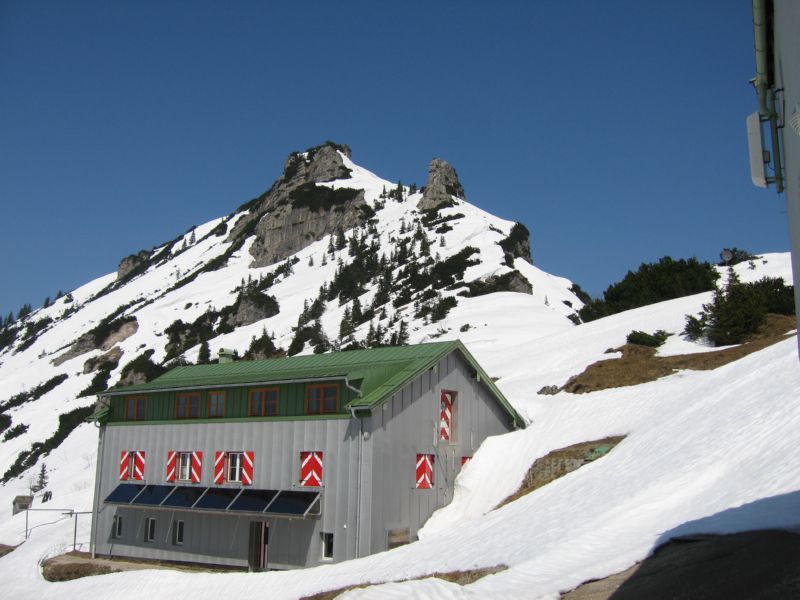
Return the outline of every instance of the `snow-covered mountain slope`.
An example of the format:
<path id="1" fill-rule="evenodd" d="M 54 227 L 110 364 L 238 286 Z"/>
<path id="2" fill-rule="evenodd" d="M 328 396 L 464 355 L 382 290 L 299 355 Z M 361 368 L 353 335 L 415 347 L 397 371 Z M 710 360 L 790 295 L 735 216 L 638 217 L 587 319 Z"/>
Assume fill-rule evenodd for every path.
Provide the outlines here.
<path id="1" fill-rule="evenodd" d="M 269 332 L 275 346 L 292 353 L 325 350 L 353 344 L 378 345 L 406 335 L 411 343 L 462 336 L 489 343 L 503 332 L 518 331 L 531 338 L 574 328 L 567 316 L 582 306 L 566 279 L 551 276 L 530 265 L 527 233 L 510 235 L 519 227 L 443 191 L 440 179 L 452 183 L 456 172 L 443 161 L 434 161 L 428 187 L 419 191 L 386 181 L 351 161 L 349 148 L 328 144 L 289 156 L 284 174 L 267 192 L 225 217 L 200 225 L 158 248 L 124 259 L 119 272 L 98 278 L 10 326 L 12 341 L 0 349 L 0 404 L 8 429 L 19 435 L 0 443 L 0 476 L 5 475 L 5 490 L 23 494 L 41 458 L 34 448 L 58 432 L 60 414 L 92 404 L 95 392 L 117 383 L 128 362 L 145 355 L 156 364 L 172 365 L 181 360 L 197 361 L 202 338 L 208 342 L 212 358 L 224 347 L 244 355 L 254 340 Z M 265 252 L 278 261 L 266 266 L 252 266 L 265 262 Z M 311 340 L 296 339 L 300 324 Z M 320 298 L 313 316 L 307 308 Z M 350 329 L 340 336 L 344 319 Z M 452 299 L 454 308 L 442 301 Z"/>
<path id="2" fill-rule="evenodd" d="M 712 296 L 707 293 L 651 305 L 578 326 L 567 318 L 582 305 L 567 280 L 544 273 L 528 261 L 519 228 L 445 192 L 460 189 L 453 172 L 435 171 L 424 192 L 399 187 L 354 164 L 346 150 L 322 147 L 289 157 L 283 177 L 262 196 L 151 251 L 126 259 L 119 273 L 98 278 L 17 323 L 13 341 L 0 349 L 0 398 L 11 426 L 28 429 L 0 443 L 0 471 L 19 464 L 23 470 L 0 487 L 0 543 L 17 544 L 25 539 L 25 513 L 11 517 L 11 499 L 24 492 L 44 461 L 54 500 L 34 506 L 59 511 L 30 513 L 30 538 L 0 561 L 3 590 L 17 598 L 92 596 L 139 597 L 144 589 L 152 598 L 201 598 L 244 594 L 288 598 L 367 581 L 384 582 L 444 571 L 507 564 L 510 569 L 463 588 L 437 580 L 398 583 L 350 593 L 353 597 L 550 597 L 587 579 L 627 568 L 673 532 L 728 531 L 767 526 L 788 527 L 800 522 L 798 433 L 800 379 L 794 339 L 710 372 L 683 372 L 648 384 L 581 395 L 539 396 L 542 385 L 559 385 L 624 342 L 630 330 L 680 332 L 686 314 L 696 313 Z M 243 355 L 265 329 L 285 351 L 304 327 L 325 335 L 298 345 L 302 352 L 357 343 L 379 343 L 406 329 L 409 343 L 460 337 L 531 425 L 525 430 L 487 440 L 459 479 L 455 500 L 431 519 L 418 543 L 360 560 L 296 572 L 255 574 L 192 574 L 164 571 L 125 573 L 55 584 L 42 581 L 38 561 L 72 547 L 73 521 L 59 510 L 91 511 L 97 432 L 92 424 L 82 424 L 46 454 L 25 455 L 53 436 L 64 416 L 92 405 L 95 397 L 78 395 L 92 384 L 114 385 L 130 361 L 146 353 L 155 364 L 198 359 L 199 332 L 206 336 L 213 357 L 220 348 L 233 348 Z M 533 461 L 554 449 L 616 433 L 628 436 L 609 456 L 499 510 L 491 509 L 517 487 Z M 735 268 L 743 282 L 767 275 L 791 279 L 789 255 L 774 254 Z M 676 335 L 660 351 L 664 353 L 709 351 Z M 84 549 L 89 538 L 89 515 L 77 517 L 77 543 Z M 356 299 L 366 316 L 339 335 L 345 315 L 354 311 Z M 328 194 L 331 212 L 311 210 L 322 188 L 345 191 Z M 348 265 L 368 262 L 370 253 L 387 257 L 367 275 Z M 310 218 L 300 236 L 281 237 L 300 215 Z M 258 298 L 273 298 L 280 310 L 263 318 Z M 458 300 L 454 307 L 432 314 L 447 296 Z M 341 272 L 362 277 L 347 288 Z M 280 254 L 274 265 L 253 266 Z"/>
<path id="3" fill-rule="evenodd" d="M 535 396 L 538 384 L 581 369 L 586 361 L 603 357 L 604 349 L 620 345 L 631 328 L 676 330 L 686 314 L 698 311 L 709 294 L 700 294 L 630 311 L 537 338 L 535 322 L 517 330 L 503 320 L 467 331 L 467 344 L 487 363 L 505 371 L 498 384 L 534 419 L 527 429 L 487 440 L 459 478 L 454 501 L 431 518 L 418 543 L 355 561 L 294 572 L 255 574 L 193 574 L 152 570 L 90 578 L 51 585 L 40 578 L 37 561 L 72 547 L 72 522 L 58 513 L 30 513 L 34 528 L 28 541 L 0 561 L 5 590 L 19 598 L 94 596 L 138 597 L 145 588 L 152 598 L 252 595 L 269 588 L 271 598 L 290 598 L 359 583 L 403 580 L 440 572 L 506 565 L 510 568 L 463 588 L 434 578 L 395 583 L 349 592 L 346 598 L 552 598 L 582 582 L 625 569 L 671 536 L 703 532 L 728 532 L 767 527 L 800 527 L 800 454 L 797 450 L 800 427 L 800 370 L 795 337 L 712 371 L 685 371 L 647 384 L 578 395 Z M 578 442 L 621 434 L 628 436 L 609 455 L 495 511 L 492 507 L 516 489 L 531 462 L 551 451 Z M 82 425 L 51 457 L 54 506 L 89 510 L 91 505 L 92 453 L 97 434 L 91 425 Z M 765 255 L 752 272 L 746 264 L 735 267 L 743 279 L 771 275 L 789 278 L 788 255 Z M 0 542 L 22 542 L 24 514 L 0 524 Z M 515 308 L 516 295 L 502 294 L 495 299 L 495 311 L 505 313 Z M 89 537 L 88 516 L 78 521 L 78 543 L 85 543 Z M 0 502 L 10 503 L 6 489 Z"/>

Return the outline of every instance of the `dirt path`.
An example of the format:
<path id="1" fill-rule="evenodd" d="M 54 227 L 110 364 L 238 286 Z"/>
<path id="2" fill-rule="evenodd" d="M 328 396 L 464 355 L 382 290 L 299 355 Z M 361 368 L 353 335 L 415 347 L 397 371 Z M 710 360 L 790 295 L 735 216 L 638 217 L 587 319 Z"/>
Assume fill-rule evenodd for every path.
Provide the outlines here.
<path id="1" fill-rule="evenodd" d="M 43 576 L 49 581 L 66 581 L 82 577 L 124 571 L 151 569 L 167 569 L 200 572 L 220 572 L 221 570 L 210 569 L 191 565 L 181 565 L 151 561 L 141 561 L 112 558 L 98 558 L 92 559 L 90 553 L 74 551 L 51 558 L 43 562 Z"/>

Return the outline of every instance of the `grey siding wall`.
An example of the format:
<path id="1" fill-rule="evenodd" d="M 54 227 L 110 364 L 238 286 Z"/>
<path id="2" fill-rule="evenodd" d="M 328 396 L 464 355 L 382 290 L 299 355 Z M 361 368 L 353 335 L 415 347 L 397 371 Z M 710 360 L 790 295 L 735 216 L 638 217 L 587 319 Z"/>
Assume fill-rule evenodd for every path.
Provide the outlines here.
<path id="1" fill-rule="evenodd" d="M 469 364 L 455 352 L 440 360 L 435 370 L 429 370 L 375 409 L 364 424 L 370 438 L 364 443 L 364 491 L 362 503 L 371 492 L 371 504 L 366 504 L 362 518 L 362 555 L 387 549 L 387 532 L 391 529 L 409 529 L 410 539 L 414 541 L 417 532 L 434 511 L 452 500 L 455 478 L 461 469 L 461 456 L 471 456 L 486 437 L 511 430 L 510 419 L 484 384 L 476 381 Z M 439 444 L 438 429 L 440 413 L 440 393 L 442 389 L 456 392 L 452 444 Z M 415 461 L 418 453 L 435 455 L 433 489 L 415 489 Z"/>
<path id="2" fill-rule="evenodd" d="M 119 483 L 119 461 L 122 450 L 146 451 L 145 483 L 165 484 L 167 453 L 171 451 L 203 451 L 201 487 L 213 485 L 213 464 L 216 451 L 254 451 L 254 489 L 314 489 L 299 487 L 300 451 L 324 451 L 322 517 L 308 520 L 265 518 L 270 526 L 268 555 L 271 567 L 314 565 L 321 561 L 320 532 L 334 533 L 334 562 L 355 556 L 356 507 L 355 496 L 359 440 L 359 423 L 351 419 L 329 419 L 274 422 L 257 422 L 107 426 L 99 473 L 99 504 L 95 532 L 96 552 L 100 554 L 212 563 L 235 566 L 247 566 L 249 522 L 261 518 L 153 509 L 149 510 L 103 505 L 102 501 Z M 185 520 L 185 540 L 182 546 L 173 545 L 170 528 L 173 519 Z M 144 521 L 148 516 L 157 518 L 156 541 L 144 542 Z M 114 514 L 123 516 L 123 536 L 118 541 L 111 537 Z"/>
<path id="3" fill-rule="evenodd" d="M 783 89 L 784 120 L 791 118 L 794 110 L 800 107 L 800 37 L 797 32 L 800 25 L 800 5 L 794 0 L 775 0 L 774 5 L 776 70 L 777 88 Z M 782 129 L 787 210 L 791 245 L 796 307 L 800 307 L 800 133 L 794 131 L 790 125 Z M 797 312 L 797 321 L 800 328 L 800 312 Z M 797 342 L 800 348 L 800 336 Z"/>

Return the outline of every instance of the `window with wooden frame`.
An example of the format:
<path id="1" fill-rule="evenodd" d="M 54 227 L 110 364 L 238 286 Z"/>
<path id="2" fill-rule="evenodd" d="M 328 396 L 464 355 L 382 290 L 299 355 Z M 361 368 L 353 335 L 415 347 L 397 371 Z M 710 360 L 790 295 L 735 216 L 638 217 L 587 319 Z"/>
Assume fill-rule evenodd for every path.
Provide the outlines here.
<path id="1" fill-rule="evenodd" d="M 199 392 L 191 392 L 187 393 L 178 393 L 176 399 L 176 418 L 181 419 L 192 419 L 199 418 L 200 414 L 200 396 Z"/>
<path id="2" fill-rule="evenodd" d="M 124 399 L 125 415 L 125 420 L 142 420 L 146 419 L 146 414 L 147 400 L 145 396 L 137 396 L 133 397 L 127 397 Z"/>
<path id="3" fill-rule="evenodd" d="M 249 394 L 248 411 L 248 416 L 275 416 L 279 414 L 279 388 L 262 388 L 250 390 Z"/>
<path id="4" fill-rule="evenodd" d="M 305 401 L 305 414 L 311 414 L 336 413 L 339 411 L 339 384 L 315 384 L 306 386 Z"/>
<path id="5" fill-rule="evenodd" d="M 226 397 L 224 391 L 212 391 L 208 393 L 208 418 L 220 418 L 225 416 L 225 401 Z"/>

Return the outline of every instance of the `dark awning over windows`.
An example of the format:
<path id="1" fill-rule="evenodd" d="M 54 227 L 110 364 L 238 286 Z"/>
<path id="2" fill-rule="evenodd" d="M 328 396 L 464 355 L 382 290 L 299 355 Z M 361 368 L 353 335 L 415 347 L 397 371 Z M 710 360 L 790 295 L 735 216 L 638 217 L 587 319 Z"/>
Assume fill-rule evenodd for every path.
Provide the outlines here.
<path id="1" fill-rule="evenodd" d="M 222 512 L 229 514 L 257 514 L 266 516 L 301 517 L 320 515 L 321 510 L 320 491 L 268 490 L 241 488 L 158 485 L 140 485 L 128 483 L 121 483 L 105 499 L 105 503 L 127 506 L 199 511 Z"/>

